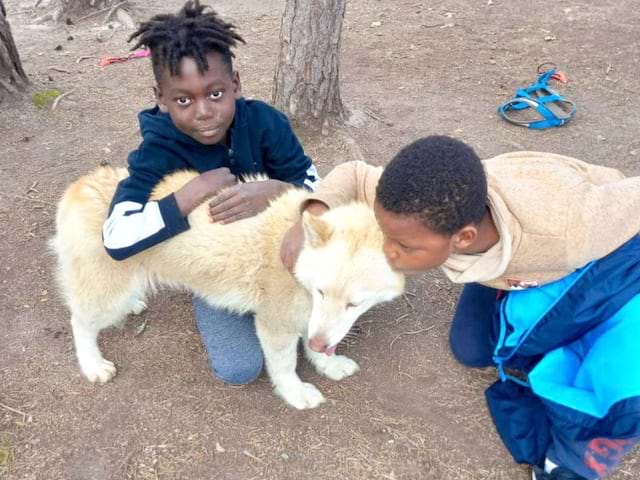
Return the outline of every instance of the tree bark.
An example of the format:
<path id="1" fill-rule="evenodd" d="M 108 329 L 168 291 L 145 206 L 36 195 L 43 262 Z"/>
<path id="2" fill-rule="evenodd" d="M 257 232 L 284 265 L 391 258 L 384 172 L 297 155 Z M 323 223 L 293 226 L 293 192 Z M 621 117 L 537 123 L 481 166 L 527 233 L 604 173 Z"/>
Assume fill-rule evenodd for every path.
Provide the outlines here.
<path id="1" fill-rule="evenodd" d="M 22 67 L 21 61 L 13 38 L 9 23 L 6 18 L 6 10 L 2 1 L 0 0 L 0 89 L 10 93 L 16 93 L 20 90 L 24 89 L 29 82 L 27 77 Z"/>
<path id="2" fill-rule="evenodd" d="M 331 126 L 342 122 L 346 117 L 346 110 L 340 97 L 339 80 L 339 61 L 341 33 L 345 9 L 346 0 L 287 0 L 281 26 L 279 56 L 275 74 L 272 96 L 273 104 L 288 115 L 293 122 L 312 130 L 320 130 L 326 135 Z"/>

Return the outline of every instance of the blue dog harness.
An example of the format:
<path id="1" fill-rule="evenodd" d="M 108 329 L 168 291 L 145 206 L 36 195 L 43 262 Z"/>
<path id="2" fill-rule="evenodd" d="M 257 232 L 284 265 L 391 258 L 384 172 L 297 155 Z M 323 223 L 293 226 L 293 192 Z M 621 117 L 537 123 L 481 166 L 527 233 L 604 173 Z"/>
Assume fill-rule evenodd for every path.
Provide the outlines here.
<path id="1" fill-rule="evenodd" d="M 512 124 L 523 126 L 533 129 L 544 129 L 563 125 L 570 120 L 577 110 L 574 103 L 566 99 L 561 95 L 548 87 L 549 79 L 557 79 L 560 74 L 554 67 L 541 73 L 534 84 L 527 87 L 517 89 L 514 98 L 504 103 L 498 107 L 498 112 L 501 117 Z M 513 117 L 513 111 L 520 111 L 533 108 L 541 118 L 537 120 L 521 120 Z"/>

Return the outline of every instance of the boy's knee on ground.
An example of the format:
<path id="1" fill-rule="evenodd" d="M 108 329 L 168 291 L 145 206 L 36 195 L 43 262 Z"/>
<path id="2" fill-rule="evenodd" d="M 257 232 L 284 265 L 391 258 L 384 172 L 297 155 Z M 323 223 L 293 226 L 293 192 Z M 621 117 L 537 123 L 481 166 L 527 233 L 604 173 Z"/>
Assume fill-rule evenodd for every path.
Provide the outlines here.
<path id="1" fill-rule="evenodd" d="M 235 362 L 231 359 L 225 359 L 225 361 L 216 363 L 213 359 L 209 362 L 215 376 L 225 383 L 232 385 L 245 385 L 251 383 L 258 378 L 262 371 L 264 359 L 260 351 L 258 355 L 253 355 L 250 357 L 245 357 L 241 363 Z"/>
<path id="2" fill-rule="evenodd" d="M 492 356 L 487 352 L 476 349 L 462 341 L 461 342 L 452 331 L 449 337 L 450 348 L 453 355 L 457 362 L 469 368 L 482 368 L 494 365 L 493 364 Z"/>
<path id="3" fill-rule="evenodd" d="M 211 306 L 203 300 L 196 297 L 193 302 L 197 327 L 207 354 L 210 367 L 214 376 L 228 384 L 237 385 L 249 384 L 259 376 L 263 368 L 264 358 L 255 330 L 253 316 L 248 314 L 242 315 Z"/>

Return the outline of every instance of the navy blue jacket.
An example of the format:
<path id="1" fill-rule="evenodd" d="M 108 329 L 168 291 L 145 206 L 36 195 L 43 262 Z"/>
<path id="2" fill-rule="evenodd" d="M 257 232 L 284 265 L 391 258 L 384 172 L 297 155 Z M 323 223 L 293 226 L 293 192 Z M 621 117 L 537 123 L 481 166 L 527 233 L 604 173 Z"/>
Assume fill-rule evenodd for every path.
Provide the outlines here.
<path id="1" fill-rule="evenodd" d="M 103 227 L 103 243 L 109 255 L 116 260 L 122 260 L 190 228 L 187 219 L 182 217 L 173 194 L 156 201 L 149 201 L 150 194 L 157 183 L 166 175 L 179 170 L 194 170 L 200 173 L 222 167 L 228 167 L 233 174 L 263 173 L 272 178 L 313 190 L 320 178 L 310 158 L 306 156 L 285 115 L 263 102 L 238 98 L 236 102 L 236 114 L 230 130 L 230 149 L 223 144 L 203 145 L 177 129 L 168 114 L 160 111 L 157 107 L 139 113 L 139 119 L 143 140 L 139 148 L 129 155 L 129 177 L 121 181 L 112 200 L 108 218 Z"/>
<path id="2" fill-rule="evenodd" d="M 640 437 L 640 349 L 637 344 L 640 332 L 640 237 L 636 236 L 607 256 L 586 266 L 563 279 L 541 287 L 510 293 L 500 300 L 497 315 L 500 335 L 494 356 L 503 380 L 490 387 L 486 393 L 489 408 L 499 433 L 516 461 L 531 464 L 541 464 L 546 457 L 588 479 L 601 478 Z M 526 383 L 508 374 L 508 368 L 523 372 L 528 379 Z"/>

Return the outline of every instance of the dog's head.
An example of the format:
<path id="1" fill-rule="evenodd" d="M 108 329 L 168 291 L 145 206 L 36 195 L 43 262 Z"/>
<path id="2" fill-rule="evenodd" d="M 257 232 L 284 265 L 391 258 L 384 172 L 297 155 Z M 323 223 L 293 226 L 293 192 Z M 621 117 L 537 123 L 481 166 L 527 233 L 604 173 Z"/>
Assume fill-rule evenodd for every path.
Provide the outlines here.
<path id="1" fill-rule="evenodd" d="M 329 211 L 319 218 L 304 212 L 303 219 L 305 243 L 295 267 L 295 277 L 313 295 L 312 310 L 308 325 L 309 346 L 312 350 L 330 355 L 334 353 L 337 345 L 348 332 L 358 317 L 375 305 L 398 297 L 404 291 L 404 276 L 392 270 L 383 253 L 383 237 L 372 210 L 364 204 L 350 204 Z"/>

